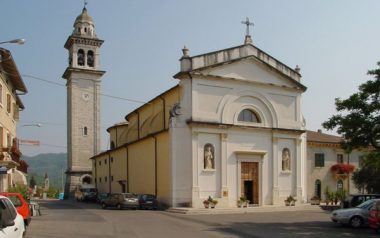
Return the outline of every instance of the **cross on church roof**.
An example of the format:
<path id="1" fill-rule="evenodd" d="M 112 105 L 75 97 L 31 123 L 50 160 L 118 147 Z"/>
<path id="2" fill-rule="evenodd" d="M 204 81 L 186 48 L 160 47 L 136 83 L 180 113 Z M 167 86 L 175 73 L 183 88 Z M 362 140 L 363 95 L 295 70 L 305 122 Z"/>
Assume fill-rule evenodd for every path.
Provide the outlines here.
<path id="1" fill-rule="evenodd" d="M 88 4 L 87 0 L 84 0 L 84 7 L 85 9 L 87 4 Z"/>
<path id="2" fill-rule="evenodd" d="M 241 23 L 246 25 L 246 36 L 250 35 L 249 32 L 249 26 L 252 25 L 253 27 L 254 23 L 252 22 L 250 22 L 248 17 L 246 17 L 246 21 L 242 21 Z"/>

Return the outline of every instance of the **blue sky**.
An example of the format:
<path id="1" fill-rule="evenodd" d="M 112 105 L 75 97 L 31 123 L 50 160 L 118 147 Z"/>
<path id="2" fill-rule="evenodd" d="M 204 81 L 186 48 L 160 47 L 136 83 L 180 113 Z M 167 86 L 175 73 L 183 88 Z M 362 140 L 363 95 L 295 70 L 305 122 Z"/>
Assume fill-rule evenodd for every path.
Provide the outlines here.
<path id="1" fill-rule="evenodd" d="M 95 29 L 98 37 L 106 41 L 101 48 L 101 68 L 108 72 L 103 76 L 102 93 L 142 101 L 147 101 L 176 84 L 177 80 L 171 77 L 179 71 L 179 60 L 184 44 L 190 51 L 190 55 L 196 55 L 243 44 L 245 28 L 240 22 L 247 17 L 256 24 L 250 31 L 255 45 L 292 68 L 298 64 L 301 68 L 302 82 L 309 89 L 303 94 L 302 107 L 308 130 L 316 130 L 321 128 L 321 123 L 335 113 L 334 98 L 338 97 L 345 98 L 357 90 L 358 86 L 369 79 L 367 71 L 376 67 L 380 50 L 378 26 L 380 22 L 380 1 L 372 0 L 355 1 L 347 0 L 322 0 L 318 1 L 278 0 L 238 0 L 234 1 L 220 0 L 194 0 L 190 1 L 168 0 L 88 0 L 87 10 L 95 22 Z M 22 75 L 30 75 L 60 84 L 66 83 L 61 77 L 68 64 L 68 53 L 63 46 L 67 38 L 72 33 L 74 20 L 82 12 L 83 0 L 66 0 L 62 1 L 42 0 L 0 0 L 0 30 L 0 41 L 18 38 L 26 38 L 26 45 L 1 45 L 11 51 Z M 22 99 L 27 108 L 22 112 L 17 132 L 20 139 L 40 140 L 40 147 L 22 146 L 23 153 L 27 155 L 50 152 L 66 152 L 66 88 L 24 76 L 23 78 L 29 91 Z M 126 114 L 142 104 L 132 102 L 102 97 L 102 149 L 108 149 L 109 140 L 105 129 L 118 122 L 123 121 Z M 22 125 L 41 122 L 43 127 L 27 127 Z"/>

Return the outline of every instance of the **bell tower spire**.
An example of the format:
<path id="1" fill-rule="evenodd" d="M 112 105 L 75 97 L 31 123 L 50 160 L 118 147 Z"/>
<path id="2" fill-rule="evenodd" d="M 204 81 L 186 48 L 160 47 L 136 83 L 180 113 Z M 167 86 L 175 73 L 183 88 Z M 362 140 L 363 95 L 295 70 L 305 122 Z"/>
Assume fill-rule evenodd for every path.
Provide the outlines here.
<path id="1" fill-rule="evenodd" d="M 65 197 L 72 196 L 79 185 L 86 183 L 94 183 L 92 176 L 92 166 L 90 158 L 100 152 L 101 141 L 100 138 L 100 98 L 101 78 L 105 72 L 100 69 L 100 47 L 104 41 L 98 38 L 95 32 L 95 27 L 93 19 L 88 13 L 86 8 L 87 2 L 84 0 L 84 7 L 81 13 L 75 20 L 72 33 L 68 38 L 64 46 L 68 51 L 69 60 L 68 65 L 62 77 L 67 80 L 66 86 L 67 88 L 67 154 L 68 158 L 66 176 Z"/>

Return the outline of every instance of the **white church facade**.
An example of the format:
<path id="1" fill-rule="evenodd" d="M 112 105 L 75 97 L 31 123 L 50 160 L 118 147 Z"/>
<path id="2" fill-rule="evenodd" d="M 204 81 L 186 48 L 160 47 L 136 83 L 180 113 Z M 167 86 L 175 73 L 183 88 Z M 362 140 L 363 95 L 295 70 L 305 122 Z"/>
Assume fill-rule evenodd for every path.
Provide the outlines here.
<path id="1" fill-rule="evenodd" d="M 304 135 L 305 129 L 301 109 L 301 95 L 307 88 L 300 83 L 301 76 L 298 71 L 292 69 L 246 41 L 245 45 L 192 57 L 188 56 L 186 50 L 181 60 L 181 72 L 174 76 L 181 81 L 179 83 L 182 93 L 178 108 L 178 115 L 172 118 L 170 133 L 173 185 L 173 204 L 182 203 L 189 200 L 197 207 L 202 206 L 202 201 L 209 196 L 217 198 L 222 206 L 236 206 L 236 200 L 243 195 L 255 205 L 283 204 L 284 199 L 290 195 L 303 202 L 306 198 L 306 176 L 305 172 L 306 158 L 306 139 Z M 211 165 L 206 164 L 209 157 L 211 157 Z"/>

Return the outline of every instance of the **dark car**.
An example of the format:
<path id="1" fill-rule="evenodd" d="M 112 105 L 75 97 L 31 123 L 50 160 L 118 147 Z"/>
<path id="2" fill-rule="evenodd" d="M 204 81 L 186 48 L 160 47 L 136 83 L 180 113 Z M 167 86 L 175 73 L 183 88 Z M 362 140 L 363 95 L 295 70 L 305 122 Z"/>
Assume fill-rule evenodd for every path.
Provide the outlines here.
<path id="1" fill-rule="evenodd" d="M 130 193 L 113 193 L 108 196 L 108 197 L 103 199 L 101 203 L 103 209 L 107 208 L 108 207 L 116 207 L 117 209 L 130 208 L 136 209 L 139 208 L 139 204 L 138 197 L 136 194 Z"/>
<path id="2" fill-rule="evenodd" d="M 354 195 L 349 195 L 345 201 L 343 203 L 343 208 L 346 208 L 355 207 L 364 202 L 373 199 L 380 198 L 380 194 L 356 194 Z"/>
<path id="3" fill-rule="evenodd" d="M 108 193 L 98 193 L 97 197 L 96 202 L 101 204 L 104 199 L 108 198 L 110 194 Z"/>
<path id="4" fill-rule="evenodd" d="M 147 194 L 139 194 L 138 196 L 139 204 L 139 208 L 142 209 L 152 209 L 156 210 L 158 207 L 158 203 L 155 195 Z"/>

